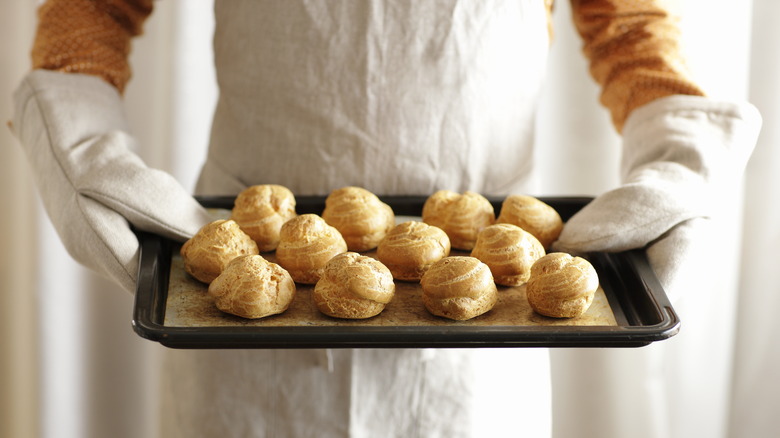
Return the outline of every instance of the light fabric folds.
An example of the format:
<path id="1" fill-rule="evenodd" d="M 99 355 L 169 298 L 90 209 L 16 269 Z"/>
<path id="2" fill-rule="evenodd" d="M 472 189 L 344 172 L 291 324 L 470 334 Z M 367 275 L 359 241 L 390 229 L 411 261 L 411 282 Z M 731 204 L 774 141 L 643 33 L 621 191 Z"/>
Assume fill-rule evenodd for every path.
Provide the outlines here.
<path id="1" fill-rule="evenodd" d="M 48 214 L 70 254 L 82 264 L 113 280 L 130 292 L 134 291 L 138 265 L 138 241 L 131 227 L 182 241 L 191 236 L 210 219 L 209 215 L 175 179 L 165 172 L 147 167 L 133 151 L 134 142 L 128 131 L 121 98 L 114 87 L 94 76 L 36 70 L 27 75 L 15 93 L 15 117 L 12 126 L 24 147 Z"/>

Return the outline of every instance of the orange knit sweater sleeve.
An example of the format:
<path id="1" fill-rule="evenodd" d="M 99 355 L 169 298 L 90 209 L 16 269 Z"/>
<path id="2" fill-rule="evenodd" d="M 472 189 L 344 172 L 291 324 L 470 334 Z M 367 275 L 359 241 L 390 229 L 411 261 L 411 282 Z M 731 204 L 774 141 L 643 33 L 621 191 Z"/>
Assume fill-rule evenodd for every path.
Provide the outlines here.
<path id="1" fill-rule="evenodd" d="M 601 102 L 611 113 L 613 122 L 619 132 L 631 111 L 655 99 L 675 94 L 704 95 L 703 91 L 687 76 L 679 45 L 679 31 L 676 21 L 662 5 L 662 0 L 571 0 L 575 26 L 584 41 L 583 50 L 590 63 L 590 73 L 602 87 Z"/>
<path id="2" fill-rule="evenodd" d="M 122 93 L 131 76 L 131 71 L 128 61 L 132 38 L 142 33 L 143 22 L 151 14 L 153 7 L 152 0 L 49 0 L 38 9 L 38 25 L 32 51 L 33 68 L 97 75 L 113 85 Z"/>

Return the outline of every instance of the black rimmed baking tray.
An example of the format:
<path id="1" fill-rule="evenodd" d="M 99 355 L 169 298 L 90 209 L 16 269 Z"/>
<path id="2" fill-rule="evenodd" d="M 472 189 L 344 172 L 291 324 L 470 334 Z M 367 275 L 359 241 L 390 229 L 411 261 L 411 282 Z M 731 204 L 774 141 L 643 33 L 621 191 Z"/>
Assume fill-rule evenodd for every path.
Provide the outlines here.
<path id="1" fill-rule="evenodd" d="M 594 304 L 582 320 L 545 318 L 528 310 L 523 288 L 500 288 L 500 298 L 494 310 L 472 320 L 463 322 L 451 321 L 429 315 L 416 302 L 415 285 L 398 281 L 396 297 L 381 314 L 368 320 L 348 321 L 327 317 L 313 310 L 306 286 L 300 286 L 292 307 L 283 314 L 257 320 L 247 320 L 222 313 L 209 304 L 205 286 L 182 272 L 178 243 L 153 234 L 138 232 L 141 250 L 132 324 L 137 335 L 172 348 L 226 349 L 231 348 L 466 348 L 489 347 L 639 347 L 674 336 L 679 331 L 680 321 L 663 289 L 650 266 L 643 249 L 616 253 L 592 253 L 585 256 L 594 266 L 599 276 L 601 287 Z M 396 196 L 381 198 L 392 206 L 396 216 L 419 216 L 426 198 Z M 539 198 L 554 207 L 565 221 L 591 200 L 584 197 Z M 297 197 L 297 213 L 320 213 L 324 208 L 324 197 Z M 226 212 L 233 207 L 233 197 L 198 198 L 204 206 Z M 491 199 L 498 213 L 501 200 Z"/>

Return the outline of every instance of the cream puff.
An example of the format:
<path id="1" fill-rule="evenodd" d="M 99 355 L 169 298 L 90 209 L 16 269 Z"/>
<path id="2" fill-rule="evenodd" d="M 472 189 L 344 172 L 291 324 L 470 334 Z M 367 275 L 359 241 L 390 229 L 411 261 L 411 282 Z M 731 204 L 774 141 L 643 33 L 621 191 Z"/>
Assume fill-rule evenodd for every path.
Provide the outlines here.
<path id="1" fill-rule="evenodd" d="M 327 263 L 320 279 L 316 284 L 312 294 L 312 298 L 318 310 L 326 315 L 338 318 L 353 319 L 361 319 L 373 317 L 380 313 L 393 298 L 395 291 L 395 285 L 389 269 L 376 259 L 353 252 L 347 252 L 334 257 Z"/>
<path id="2" fill-rule="evenodd" d="M 495 223 L 495 212 L 491 203 L 483 196 L 475 192 L 467 191 L 462 194 L 447 190 L 439 190 L 429 197 L 424 204 L 422 212 L 422 218 L 423 222 L 439 227 L 447 234 L 450 239 L 453 248 L 464 250 L 469 250 L 473 249 L 477 234 L 485 227 Z"/>
<path id="3" fill-rule="evenodd" d="M 395 279 L 406 281 L 419 281 L 424 273 L 432 264 L 449 255 L 451 248 L 450 241 L 446 233 L 439 228 L 419 221 L 408 221 L 397 225 L 388 233 L 378 246 L 377 251 L 377 257 L 391 272 Z"/>
<path id="4" fill-rule="evenodd" d="M 237 223 L 232 220 L 216 220 L 204 226 L 191 238 L 182 245 L 180 251 L 184 264 L 185 271 L 201 282 L 210 283 L 218 276 L 231 260 L 239 256 L 260 254 L 256 242 L 240 228 Z"/>
<path id="5" fill-rule="evenodd" d="M 231 213 L 231 217 L 257 244 L 260 252 L 267 252 L 275 250 L 278 244 L 281 227 L 285 222 L 296 216 L 296 201 L 292 192 L 284 186 L 268 184 L 270 185 L 253 185 L 240 192 L 236 198 Z"/>
<path id="6" fill-rule="evenodd" d="M 337 229 L 327 224 L 320 216 L 313 214 L 302 214 L 288 221 L 282 226 L 280 233 L 280 241 L 276 251 L 276 257 L 279 264 L 287 270 L 296 282 L 306 284 L 315 284 L 319 279 L 328 261 L 336 255 L 347 252 L 347 244 Z"/>
<path id="7" fill-rule="evenodd" d="M 358 187 L 344 187 L 331 192 L 326 199 L 322 218 L 330 225 L 338 229 L 345 240 L 350 251 L 362 252 L 374 249 L 384 237 L 395 225 L 395 216 L 390 206 L 380 200 L 376 195 L 365 189 Z"/>
<path id="8" fill-rule="evenodd" d="M 522 195 L 510 195 L 502 201 L 502 206 L 498 217 L 495 223 L 508 223 L 516 225 L 535 236 L 542 244 L 545 249 L 549 249 L 552 243 L 558 239 L 563 227 L 563 222 L 559 214 L 553 207 L 534 197 Z"/>
<path id="9" fill-rule="evenodd" d="M 488 265 L 497 284 L 508 286 L 517 286 L 526 282 L 530 275 L 530 269 L 534 262 L 546 254 L 541 243 L 531 234 L 512 224 L 495 224 L 485 228 L 479 233 L 471 256 L 476 258 Z"/>
<path id="10" fill-rule="evenodd" d="M 224 312 L 245 318 L 255 319 L 281 313 L 287 310 L 296 293 L 296 286 L 290 274 L 277 264 L 269 262 L 259 255 L 248 255 L 233 259 L 218 277 L 209 285 L 208 292 L 215 300 L 215 304 L 218 309 Z"/>
<path id="11" fill-rule="evenodd" d="M 533 310 L 542 315 L 559 318 L 569 318 L 578 316 L 584 313 L 589 307 L 599 286 L 598 276 L 594 268 L 587 260 L 564 253 L 557 252 L 548 254 L 535 262 L 531 269 L 531 274 L 526 287 L 526 293 L 529 304 Z"/>
<path id="12" fill-rule="evenodd" d="M 423 304 L 431 314 L 455 320 L 467 320 L 483 314 L 492 309 L 496 303 L 498 298 L 497 288 L 488 266 L 476 258 L 460 256 L 445 257 L 431 266 L 421 279 L 422 295 Z"/>

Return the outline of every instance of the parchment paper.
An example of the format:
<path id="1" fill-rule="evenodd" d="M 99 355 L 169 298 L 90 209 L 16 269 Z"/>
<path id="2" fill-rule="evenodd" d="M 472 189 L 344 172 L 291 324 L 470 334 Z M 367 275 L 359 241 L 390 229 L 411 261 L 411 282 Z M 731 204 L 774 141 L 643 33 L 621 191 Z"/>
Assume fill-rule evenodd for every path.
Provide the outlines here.
<path id="1" fill-rule="evenodd" d="M 173 255 L 164 325 L 172 327 L 257 326 L 436 326 L 447 325 L 482 326 L 617 326 L 616 320 L 603 290 L 599 288 L 588 311 L 580 317 L 567 319 L 550 318 L 535 313 L 526 302 L 525 285 L 517 287 L 498 287 L 499 299 L 493 309 L 485 314 L 467 321 L 455 321 L 431 315 L 424 307 L 421 298 L 421 286 L 417 283 L 396 281 L 396 292 L 394 298 L 378 316 L 361 320 L 348 320 L 333 318 L 319 313 L 311 299 L 312 285 L 296 285 L 296 295 L 290 307 L 285 313 L 256 320 L 250 320 L 224 313 L 217 309 L 207 291 L 207 285 L 196 280 L 184 271 L 183 262 L 177 250 Z M 274 254 L 262 254 L 267 260 L 275 262 Z M 466 255 L 455 253 L 451 255 Z"/>

